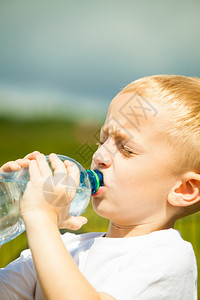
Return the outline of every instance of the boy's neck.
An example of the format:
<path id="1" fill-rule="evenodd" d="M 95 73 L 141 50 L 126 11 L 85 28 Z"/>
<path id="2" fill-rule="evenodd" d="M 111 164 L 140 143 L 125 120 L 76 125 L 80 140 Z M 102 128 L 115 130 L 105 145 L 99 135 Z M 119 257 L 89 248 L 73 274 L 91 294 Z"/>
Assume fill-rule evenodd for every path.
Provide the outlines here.
<path id="1" fill-rule="evenodd" d="M 174 221 L 170 220 L 167 224 L 158 224 L 156 223 L 144 224 L 125 226 L 117 224 L 111 221 L 109 225 L 108 231 L 106 235 L 106 237 L 114 238 L 118 238 L 131 237 L 143 235 L 148 234 L 155 231 L 163 230 L 171 228 L 174 228 Z"/>

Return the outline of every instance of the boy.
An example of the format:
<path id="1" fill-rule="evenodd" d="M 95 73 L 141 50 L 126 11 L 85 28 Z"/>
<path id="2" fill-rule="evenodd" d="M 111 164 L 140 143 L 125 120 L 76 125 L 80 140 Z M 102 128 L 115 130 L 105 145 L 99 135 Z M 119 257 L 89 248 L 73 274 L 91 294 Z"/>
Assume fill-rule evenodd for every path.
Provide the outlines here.
<path id="1" fill-rule="evenodd" d="M 144 78 L 131 83 L 114 98 L 110 105 L 105 123 L 101 131 L 99 146 L 93 157 L 92 168 L 100 170 L 104 177 L 104 185 L 92 199 L 95 212 L 111 221 L 107 233 L 92 233 L 77 235 L 67 233 L 61 237 L 58 228 L 79 229 L 87 220 L 83 217 L 69 217 L 69 207 L 71 199 L 61 197 L 62 205 L 55 207 L 43 198 L 42 187 L 49 175 L 54 180 L 57 173 L 65 173 L 73 178 L 77 187 L 79 175 L 77 168 L 67 162 L 62 163 L 55 154 L 51 154 L 50 158 L 54 172 L 53 176 L 43 154 L 32 153 L 25 162 L 29 165 L 31 178 L 21 203 L 21 214 L 26 226 L 29 245 L 31 252 L 27 250 L 22 253 L 21 257 L 0 271 L 0 287 L 1 299 L 47 299 L 110 300 L 114 299 L 121 300 L 140 299 L 138 300 L 173 299 L 189 300 L 197 299 L 196 286 L 197 271 L 195 257 L 191 244 L 183 240 L 173 228 L 176 220 L 199 210 L 200 206 L 200 157 L 199 153 L 200 117 L 200 79 L 180 76 L 159 75 Z M 19 168 L 25 163 L 24 159 L 16 162 L 8 163 L 2 167 L 2 171 Z M 62 186 L 55 193 L 63 195 Z"/>

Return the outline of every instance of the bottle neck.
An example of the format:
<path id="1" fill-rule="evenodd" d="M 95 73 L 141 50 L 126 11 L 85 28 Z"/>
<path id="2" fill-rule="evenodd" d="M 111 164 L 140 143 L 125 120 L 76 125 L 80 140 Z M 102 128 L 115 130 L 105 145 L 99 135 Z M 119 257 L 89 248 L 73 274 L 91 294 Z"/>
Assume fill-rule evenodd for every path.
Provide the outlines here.
<path id="1" fill-rule="evenodd" d="M 91 170 L 87 169 L 86 172 L 87 172 L 90 183 L 91 189 L 91 194 L 94 195 L 92 194 L 96 193 L 100 186 L 103 186 L 104 182 L 103 184 L 103 175 L 100 171 L 96 170 Z"/>

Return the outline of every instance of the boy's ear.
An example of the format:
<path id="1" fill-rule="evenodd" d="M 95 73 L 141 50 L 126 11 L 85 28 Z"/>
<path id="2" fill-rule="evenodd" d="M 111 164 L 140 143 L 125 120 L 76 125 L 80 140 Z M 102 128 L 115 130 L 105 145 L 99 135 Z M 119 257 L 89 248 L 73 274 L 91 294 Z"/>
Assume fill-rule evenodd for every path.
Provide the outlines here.
<path id="1" fill-rule="evenodd" d="M 178 207 L 188 206 L 192 205 L 200 201 L 200 175 L 194 172 L 188 172 L 184 174 L 183 178 L 178 181 L 177 184 L 173 187 L 169 193 L 167 198 L 169 203 L 173 206 L 180 206 Z"/>

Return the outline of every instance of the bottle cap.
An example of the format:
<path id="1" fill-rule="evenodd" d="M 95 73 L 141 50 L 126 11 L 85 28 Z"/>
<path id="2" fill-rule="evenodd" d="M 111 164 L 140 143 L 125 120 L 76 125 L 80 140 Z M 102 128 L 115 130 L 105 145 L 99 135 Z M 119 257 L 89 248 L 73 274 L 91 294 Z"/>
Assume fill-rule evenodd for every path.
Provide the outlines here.
<path id="1" fill-rule="evenodd" d="M 87 169 L 86 171 L 88 175 L 90 181 L 91 187 L 91 194 L 94 195 L 92 194 L 96 193 L 100 186 L 103 186 L 103 175 L 100 171 L 96 170 L 91 170 Z"/>

